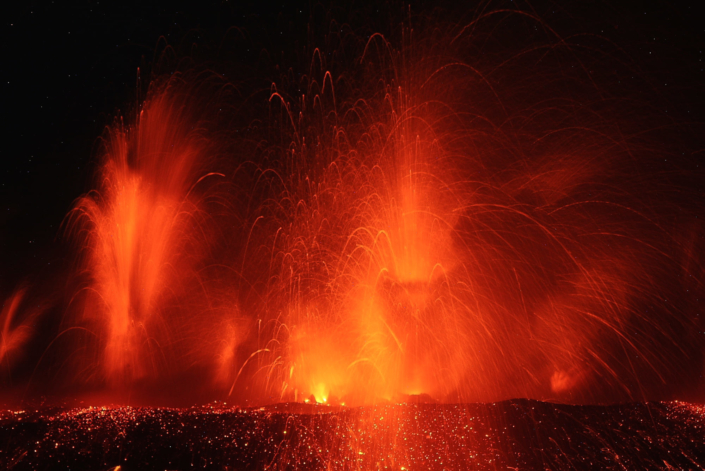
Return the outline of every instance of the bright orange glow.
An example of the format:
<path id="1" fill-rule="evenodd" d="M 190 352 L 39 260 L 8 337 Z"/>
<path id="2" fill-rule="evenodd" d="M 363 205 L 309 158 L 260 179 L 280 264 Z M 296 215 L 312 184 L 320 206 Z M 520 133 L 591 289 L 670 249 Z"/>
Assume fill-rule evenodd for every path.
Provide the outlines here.
<path id="1" fill-rule="evenodd" d="M 331 291 L 322 304 L 291 311 L 287 323 L 289 333 L 287 361 L 290 387 L 313 394 L 319 403 L 331 394 L 357 404 L 392 399 L 411 390 L 443 396 L 456 388 L 470 359 L 471 340 L 467 335 L 461 305 L 452 306 L 454 276 L 449 272 L 457 267 L 452 252 L 451 234 L 458 217 L 452 212 L 458 203 L 447 189 L 446 173 L 432 139 L 421 141 L 414 138 L 418 132 L 431 133 L 430 129 L 401 131 L 389 147 L 389 154 L 380 156 L 378 164 L 368 172 L 362 169 L 353 169 L 355 182 L 364 182 L 364 186 L 341 187 L 340 182 L 332 181 L 341 198 L 352 198 L 348 203 L 349 218 L 359 224 L 339 227 L 343 232 L 326 235 L 337 238 L 340 251 L 323 260 L 329 271 Z M 329 221 L 340 216 L 324 213 Z M 301 218 L 317 217 L 303 212 Z"/>
<path id="2" fill-rule="evenodd" d="M 250 370 L 254 383 L 281 400 L 310 397 L 360 404 L 402 400 L 487 401 L 515 397 L 578 399 L 610 392 L 630 398 L 641 390 L 643 373 L 652 381 L 662 381 L 665 361 L 648 344 L 655 339 L 673 346 L 672 328 L 685 319 L 652 290 L 668 266 L 685 276 L 682 266 L 669 255 L 668 243 L 653 223 L 660 216 L 629 191 L 653 195 L 655 179 L 647 177 L 624 189 L 619 182 L 631 176 L 631 155 L 616 149 L 610 133 L 585 132 L 586 126 L 620 127 L 611 118 L 568 106 L 565 128 L 556 133 L 551 120 L 532 117 L 556 112 L 542 101 L 520 105 L 503 95 L 467 64 L 415 61 L 419 49 L 395 49 L 381 35 L 371 38 L 358 63 L 375 71 L 339 100 L 326 70 L 307 78 L 298 103 L 290 102 L 273 87 L 269 113 L 283 117 L 284 144 L 271 144 L 277 160 L 256 169 L 252 194 L 263 194 L 247 228 L 248 246 L 243 266 L 264 301 L 253 307 L 258 323 L 258 366 Z M 666 315 L 645 316 L 655 306 Z"/>
<path id="3" fill-rule="evenodd" d="M 354 73 L 334 76 L 314 53 L 310 73 L 294 86 L 287 78 L 271 85 L 265 119 L 232 117 L 226 110 L 240 109 L 219 95 L 210 96 L 208 79 L 174 77 L 152 88 L 133 124 L 116 123 L 106 134 L 99 188 L 77 201 L 71 225 L 83 248 L 82 289 L 72 301 L 65 331 L 91 339 L 81 343 L 69 361 L 82 378 L 113 388 L 180 383 L 232 401 L 289 401 L 354 406 L 381 402 L 488 401 L 516 397 L 586 401 L 603 396 L 633 398 L 652 385 L 666 384 L 676 357 L 700 351 L 693 333 L 687 351 L 676 344 L 691 319 L 671 298 L 695 305 L 701 288 L 692 258 L 696 228 L 674 243 L 681 226 L 670 217 L 678 201 L 657 205 L 659 173 L 642 170 L 662 157 L 622 136 L 622 123 L 609 112 L 575 102 L 580 93 L 600 104 L 603 97 L 579 80 L 565 97 L 554 99 L 553 90 L 516 94 L 516 71 L 507 63 L 482 75 L 472 64 L 437 54 L 440 43 L 464 57 L 466 39 L 396 47 L 380 35 L 372 35 L 351 64 Z M 563 78 L 562 58 L 553 72 Z M 667 359 L 655 345 L 669 346 Z M 213 89 L 228 90 L 230 86 L 218 81 Z M 682 282 L 667 284 L 674 272 Z"/>
<path id="4" fill-rule="evenodd" d="M 231 380 L 236 346 L 239 340 L 235 304 L 230 301 L 230 310 L 215 306 L 202 275 L 194 271 L 209 243 L 203 212 L 204 208 L 203 190 L 211 179 L 223 177 L 207 173 L 209 143 L 193 128 L 194 118 L 187 104 L 194 96 L 184 93 L 176 79 L 153 93 L 145 103 L 136 124 L 130 128 L 118 123 L 107 132 L 100 189 L 80 199 L 72 215 L 72 227 L 79 236 L 85 235 L 86 244 L 84 270 L 88 278 L 83 321 L 100 334 L 99 375 L 113 385 L 129 384 L 141 378 L 156 379 L 179 367 L 205 362 L 213 367 L 216 380 L 224 384 Z M 191 317 L 204 308 L 210 312 L 207 323 L 194 324 Z"/>

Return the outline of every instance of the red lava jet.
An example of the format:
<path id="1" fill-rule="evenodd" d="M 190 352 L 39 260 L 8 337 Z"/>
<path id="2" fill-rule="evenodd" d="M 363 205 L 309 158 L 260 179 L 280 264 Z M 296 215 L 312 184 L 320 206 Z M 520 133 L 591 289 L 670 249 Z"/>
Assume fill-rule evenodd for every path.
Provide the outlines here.
<path id="1" fill-rule="evenodd" d="M 208 214 L 209 201 L 218 197 L 212 181 L 223 178 L 222 174 L 207 171 L 217 152 L 217 143 L 210 142 L 199 125 L 199 112 L 203 113 L 202 96 L 186 84 L 183 77 L 175 76 L 163 83 L 155 83 L 133 123 L 125 125 L 119 120 L 106 132 L 99 188 L 78 200 L 67 221 L 71 235 L 82 242 L 79 276 L 87 280 L 70 304 L 71 322 L 89 332 L 87 344 L 79 346 L 89 351 L 89 355 L 80 354 L 75 366 L 82 370 L 78 380 L 107 385 L 115 392 L 128 391 L 135 383 L 164 381 L 176 369 L 187 369 L 195 365 L 210 368 L 212 374 L 225 367 L 232 368 L 232 352 L 238 336 L 232 327 L 237 322 L 237 306 L 235 300 L 211 289 L 202 265 L 213 238 L 212 215 Z"/>
<path id="2" fill-rule="evenodd" d="M 5 370 L 10 370 L 17 358 L 22 356 L 23 351 L 23 347 L 33 332 L 32 323 L 35 322 L 41 309 L 29 309 L 29 314 L 25 313 L 23 318 L 19 322 L 17 321 L 18 315 L 25 300 L 25 288 L 20 288 L 13 293 L 3 304 L 3 308 L 0 312 L 0 323 L 2 327 L 0 334 L 0 363 Z"/>
<path id="3" fill-rule="evenodd" d="M 289 96 L 284 85 L 274 85 L 269 104 L 284 132 L 273 167 L 260 166 L 253 193 L 263 201 L 251 217 L 242 272 L 266 286 L 258 321 L 257 376 L 274 397 L 296 401 L 313 396 L 318 403 L 333 397 L 348 404 L 366 404 L 424 393 L 442 401 L 487 401 L 515 397 L 585 401 L 604 397 L 639 398 L 646 384 L 667 382 L 674 359 L 652 347 L 658 343 L 671 353 L 692 320 L 669 299 L 674 288 L 661 282 L 670 272 L 691 287 L 688 242 L 695 234 L 692 228 L 680 235 L 668 228 L 669 204 L 657 205 L 662 172 L 644 172 L 644 161 L 658 162 L 659 155 L 623 136 L 621 122 L 590 82 L 577 89 L 574 77 L 563 78 L 570 93 L 518 93 L 515 84 L 504 89 L 526 54 L 510 55 L 502 65 L 484 73 L 461 59 L 478 37 L 463 28 L 450 38 L 439 33 L 424 44 L 411 41 L 413 31 L 404 27 L 401 36 L 411 42 L 399 48 L 379 34 L 362 43 L 352 71 L 338 81 L 316 50 L 307 76 L 295 84 L 301 95 Z M 607 108 L 602 110 L 567 96 L 578 92 Z M 564 72 L 563 54 L 555 51 L 555 68 Z M 674 290 L 690 298 L 681 287 Z"/>
<path id="4" fill-rule="evenodd" d="M 228 401 L 191 409 L 113 407 L 8 412 L 0 418 L 4 440 L 20 451 L 0 454 L 0 462 L 32 468 L 59 456 L 67 466 L 90 466 L 343 469 L 541 469 L 705 466 L 702 407 L 682 402 L 645 402 L 663 398 L 668 385 L 695 371 L 679 363 L 704 351 L 693 306 L 702 294 L 702 230 L 684 215 L 703 214 L 696 178 L 669 164 L 653 114 L 621 85 L 602 85 L 587 66 L 597 53 L 577 50 L 531 13 L 498 10 L 481 13 L 468 23 L 439 26 L 438 19 L 409 17 L 388 34 L 329 33 L 325 48 L 307 50 L 306 66 L 276 67 L 275 79 L 245 98 L 228 91 L 235 87 L 213 71 L 156 77 L 137 114 L 115 122 L 105 133 L 97 189 L 78 199 L 66 222 L 71 237 L 80 247 L 73 293 L 56 337 L 45 350 L 62 356 L 60 370 L 82 391 L 98 392 L 112 404 L 159 403 L 169 396 Z M 1 361 L 26 342 L 31 330 L 14 320 L 23 292 L 17 292 L 2 312 Z M 525 46 L 505 45 L 496 30 L 503 21 L 518 28 L 527 21 L 545 31 Z M 601 67 L 629 68 L 625 58 L 612 59 Z M 631 402 L 612 406 L 557 405 L 538 401 L 579 404 Z M 254 102 L 252 117 L 233 117 Z M 22 443 L 38 443 L 33 455 Z"/>

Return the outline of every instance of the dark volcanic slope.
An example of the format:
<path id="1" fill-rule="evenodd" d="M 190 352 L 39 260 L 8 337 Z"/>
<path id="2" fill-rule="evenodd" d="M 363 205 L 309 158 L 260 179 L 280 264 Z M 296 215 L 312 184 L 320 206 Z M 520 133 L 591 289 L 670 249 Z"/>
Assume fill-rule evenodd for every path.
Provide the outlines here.
<path id="1" fill-rule="evenodd" d="M 703 469 L 705 465 L 705 407 L 683 403 L 641 403 L 611 406 L 571 406 L 521 400 L 489 404 L 445 405 L 387 405 L 350 409 L 318 406 L 307 409 L 286 405 L 244 410 L 216 408 L 168 409 L 122 407 L 4 412 L 0 418 L 0 468 L 13 470 L 74 469 L 152 469 L 439 469 Z"/>

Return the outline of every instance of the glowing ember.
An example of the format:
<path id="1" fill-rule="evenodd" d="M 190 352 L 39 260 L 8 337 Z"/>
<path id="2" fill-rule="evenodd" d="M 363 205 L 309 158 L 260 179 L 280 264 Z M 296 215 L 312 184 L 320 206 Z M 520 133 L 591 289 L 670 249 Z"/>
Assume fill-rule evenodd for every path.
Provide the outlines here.
<path id="1" fill-rule="evenodd" d="M 264 467 L 306 469 L 488 469 L 696 469 L 705 465 L 705 442 L 702 434 L 705 421 L 695 406 L 685 403 L 628 404 L 617 406 L 574 406 L 554 405 L 533 401 L 510 401 L 493 404 L 457 405 L 381 405 L 350 410 L 318 406 L 281 405 L 259 409 L 230 409 L 222 405 L 187 409 L 157 409 L 118 407 L 6 412 L 0 417 L 0 440 L 8 446 L 0 449 L 0 466 L 15 469 L 36 469 L 51 465 L 52 469 L 107 469 L 111 467 L 162 469 L 213 468 L 218 469 L 260 469 Z"/>

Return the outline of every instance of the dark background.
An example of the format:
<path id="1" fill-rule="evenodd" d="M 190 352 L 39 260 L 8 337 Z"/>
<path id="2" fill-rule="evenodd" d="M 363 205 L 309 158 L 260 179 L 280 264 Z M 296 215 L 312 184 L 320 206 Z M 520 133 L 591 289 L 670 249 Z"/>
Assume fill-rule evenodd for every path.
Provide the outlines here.
<path id="1" fill-rule="evenodd" d="M 259 61 L 263 48 L 272 51 L 291 49 L 305 38 L 309 24 L 323 30 L 327 17 L 336 16 L 373 24 L 387 20 L 377 7 L 360 3 L 260 2 L 200 1 L 177 7 L 173 2 L 81 1 L 54 1 L 7 2 L 2 8 L 2 57 L 0 98 L 3 120 L 0 154 L 0 292 L 7 292 L 19 281 L 60 261 L 60 226 L 74 199 L 91 188 L 97 138 L 116 115 L 136 102 L 137 69 L 142 68 L 143 84 L 167 42 L 181 54 L 229 63 L 245 68 Z M 705 27 L 696 1 L 614 2 L 597 0 L 561 3 L 535 2 L 518 6 L 533 10 L 561 35 L 594 34 L 608 38 L 624 50 L 654 84 L 655 98 L 673 109 L 666 111 L 692 121 L 703 121 Z M 221 49 L 222 38 L 237 28 L 246 30 L 253 48 L 249 52 Z M 451 18 L 469 17 L 479 4 L 469 2 L 464 6 L 441 6 Z M 417 1 L 410 6 L 414 12 L 435 9 L 439 2 Z M 494 8 L 515 8 L 514 2 L 491 2 Z"/>
<path id="2" fill-rule="evenodd" d="M 250 2 L 200 1 L 178 6 L 173 2 L 34 1 L 2 6 L 0 99 L 3 118 L 0 152 L 0 294 L 3 299 L 22 282 L 41 290 L 42 281 L 61 274 L 74 255 L 60 227 L 74 200 L 95 186 L 98 138 L 115 117 L 134 108 L 156 66 L 160 73 L 168 73 L 168 66 L 159 66 L 167 45 L 173 48 L 176 56 L 203 63 L 235 80 L 249 80 L 255 89 L 277 79 L 274 64 L 324 34 L 334 17 L 351 24 L 353 29 L 384 30 L 398 17 L 389 12 L 398 6 L 378 5 L 373 2 Z M 597 1 L 517 3 L 519 8 L 532 12 L 563 37 L 598 35 L 620 48 L 647 82 L 652 105 L 677 120 L 684 130 L 688 162 L 703 161 L 703 144 L 695 129 L 705 121 L 705 65 L 702 61 L 705 44 L 705 25 L 696 2 L 616 2 Z M 516 2 L 456 2 L 415 1 L 409 6 L 413 12 L 430 12 L 460 23 L 471 19 L 480 8 L 517 8 Z M 225 40 L 234 35 L 248 38 L 235 43 Z"/>
<path id="3" fill-rule="evenodd" d="M 0 292 L 11 291 L 16 283 L 62 260 L 60 225 L 74 199 L 91 188 L 97 138 L 116 115 L 136 102 L 137 67 L 142 69 L 143 87 L 154 63 L 168 42 L 180 54 L 207 58 L 236 69 L 253 66 L 267 52 L 291 50 L 307 37 L 307 28 L 325 29 L 327 19 L 336 16 L 374 28 L 376 21 L 384 28 L 384 7 L 358 3 L 200 1 L 178 7 L 174 2 L 58 1 L 5 2 L 2 8 L 2 56 L 0 102 L 3 118 L 0 160 Z M 573 2 L 534 2 L 518 6 L 526 10 L 532 10 L 561 35 L 593 34 L 605 37 L 623 49 L 653 83 L 655 96 L 669 112 L 695 122 L 703 122 L 705 24 L 695 1 L 614 2 L 597 0 Z M 239 28 L 246 31 L 253 50 L 222 49 L 222 39 Z M 468 18 L 485 3 L 467 2 L 462 7 L 440 4 L 450 18 Z M 410 4 L 413 11 L 437 10 L 439 2 L 417 1 Z M 489 3 L 494 8 L 515 8 L 513 1 Z"/>

